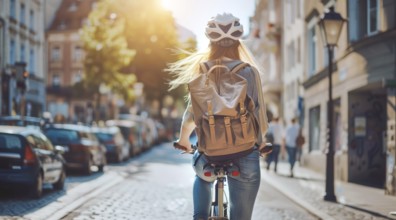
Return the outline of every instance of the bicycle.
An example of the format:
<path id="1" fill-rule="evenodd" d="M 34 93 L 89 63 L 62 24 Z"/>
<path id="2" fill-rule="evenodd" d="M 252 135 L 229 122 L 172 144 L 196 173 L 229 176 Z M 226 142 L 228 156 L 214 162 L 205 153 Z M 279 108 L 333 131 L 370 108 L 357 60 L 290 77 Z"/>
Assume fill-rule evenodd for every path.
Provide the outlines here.
<path id="1" fill-rule="evenodd" d="M 228 201 L 227 196 L 224 191 L 224 188 L 227 177 L 227 175 L 235 176 L 239 176 L 239 166 L 232 160 L 227 161 L 215 162 L 208 162 L 204 167 L 204 175 L 209 177 L 213 175 L 217 177 L 216 178 L 214 188 L 214 197 L 211 204 L 208 220 L 228 220 Z M 191 151 L 187 151 L 188 148 L 179 144 L 174 141 L 173 146 L 177 149 L 184 151 L 181 153 L 186 153 L 193 154 L 197 148 L 194 144 L 193 146 L 192 144 Z M 273 151 L 272 144 L 268 143 L 260 150 L 260 155 L 267 154 Z M 225 197 L 226 201 L 223 201 Z"/>
<path id="2" fill-rule="evenodd" d="M 225 184 L 227 175 L 235 176 L 239 176 L 239 167 L 232 161 L 224 161 L 226 162 L 208 163 L 204 168 L 204 175 L 207 176 L 212 176 L 212 175 L 216 176 L 216 180 L 214 196 L 214 200 L 212 201 L 208 220 L 228 220 L 228 203 L 227 196 L 224 191 Z M 223 200 L 226 199 L 226 201 Z"/>

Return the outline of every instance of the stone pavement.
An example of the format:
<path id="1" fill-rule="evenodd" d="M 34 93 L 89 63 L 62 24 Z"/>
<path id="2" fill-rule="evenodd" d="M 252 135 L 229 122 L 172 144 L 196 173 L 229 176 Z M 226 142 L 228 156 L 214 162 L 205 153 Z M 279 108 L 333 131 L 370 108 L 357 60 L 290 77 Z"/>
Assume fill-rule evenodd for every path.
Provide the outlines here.
<path id="1" fill-rule="evenodd" d="M 327 202 L 323 200 L 325 191 L 325 179 L 324 174 L 320 174 L 309 169 L 296 165 L 294 173 L 294 178 L 290 178 L 289 164 L 281 161 L 278 165 L 278 173 L 273 172 L 273 163 L 270 170 L 265 170 L 265 163 L 262 163 L 262 179 L 271 185 L 276 188 L 288 197 L 296 202 L 313 214 L 322 219 L 340 219 L 344 220 L 353 219 L 359 220 L 368 219 L 396 219 L 396 216 L 391 216 L 389 213 L 396 210 L 396 197 L 385 195 L 383 189 L 379 189 L 346 182 L 335 181 L 335 192 L 339 203 Z"/>
<path id="2" fill-rule="evenodd" d="M 78 208 L 68 213 L 62 220 L 88 220 L 92 219 L 103 220 L 135 219 L 142 220 L 163 219 L 180 220 L 191 219 L 193 207 L 192 200 L 192 185 L 194 177 L 193 171 L 191 167 L 191 155 L 181 154 L 173 149 L 169 143 L 156 148 L 132 161 L 128 166 L 129 168 L 134 167 L 126 179 L 112 188 L 105 191 Z M 291 201 L 266 183 L 262 182 L 257 200 L 255 206 L 252 220 L 292 220 L 296 219 L 313 220 L 317 219 L 302 208 Z"/>

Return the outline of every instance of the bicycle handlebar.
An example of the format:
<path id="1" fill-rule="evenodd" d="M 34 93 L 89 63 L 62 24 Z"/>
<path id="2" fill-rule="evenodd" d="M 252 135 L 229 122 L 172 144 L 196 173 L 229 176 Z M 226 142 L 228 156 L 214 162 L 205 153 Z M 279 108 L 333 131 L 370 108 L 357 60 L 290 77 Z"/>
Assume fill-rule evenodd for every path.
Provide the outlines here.
<path id="1" fill-rule="evenodd" d="M 191 145 L 191 150 L 188 150 L 188 147 L 181 145 L 177 142 L 173 142 L 174 149 L 175 148 L 183 151 L 182 154 L 189 153 L 189 154 L 193 154 L 195 152 L 196 148 L 196 146 L 195 145 Z"/>
<path id="2" fill-rule="evenodd" d="M 177 142 L 173 142 L 174 149 L 175 148 L 183 151 L 182 154 L 187 154 L 185 153 L 193 154 L 197 148 L 197 146 L 195 145 L 191 145 L 191 150 L 188 150 L 188 147 L 181 145 Z M 260 153 L 261 155 L 265 155 L 271 153 L 273 149 L 273 145 L 270 143 L 266 143 L 264 147 L 261 150 L 260 148 Z"/>

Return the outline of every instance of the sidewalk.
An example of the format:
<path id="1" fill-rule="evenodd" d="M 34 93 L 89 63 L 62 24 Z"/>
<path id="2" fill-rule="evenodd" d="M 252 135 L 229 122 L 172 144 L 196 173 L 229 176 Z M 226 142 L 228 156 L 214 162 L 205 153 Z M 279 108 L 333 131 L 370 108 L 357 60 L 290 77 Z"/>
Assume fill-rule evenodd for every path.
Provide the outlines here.
<path id="1" fill-rule="evenodd" d="M 262 179 L 267 182 L 287 196 L 321 219 L 340 219 L 344 220 L 351 219 L 396 219 L 396 216 L 389 215 L 389 213 L 396 210 L 396 197 L 385 195 L 383 189 L 379 189 L 356 184 L 338 181 L 335 182 L 335 192 L 337 197 L 338 203 L 327 202 L 323 200 L 325 189 L 325 179 L 324 174 L 320 174 L 309 169 L 300 166 L 297 163 L 294 172 L 294 178 L 289 177 L 289 164 L 285 162 L 278 163 L 278 171 L 276 174 L 273 170 L 274 164 L 271 164 L 271 169 L 267 171 L 265 162 L 262 162 Z"/>

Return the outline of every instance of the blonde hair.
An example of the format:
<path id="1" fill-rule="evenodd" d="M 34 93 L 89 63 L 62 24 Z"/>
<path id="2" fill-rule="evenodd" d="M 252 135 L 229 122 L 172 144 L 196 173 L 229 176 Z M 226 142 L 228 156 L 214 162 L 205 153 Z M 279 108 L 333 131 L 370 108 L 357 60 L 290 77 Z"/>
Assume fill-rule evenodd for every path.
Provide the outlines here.
<path id="1" fill-rule="evenodd" d="M 199 64 L 206 61 L 210 60 L 221 59 L 222 57 L 226 57 L 231 59 L 240 60 L 248 63 L 252 66 L 257 68 L 257 65 L 254 59 L 249 50 L 245 45 L 243 41 L 238 41 L 234 46 L 230 47 L 222 47 L 212 43 L 204 50 L 192 53 L 181 50 L 178 51 L 189 55 L 185 58 L 180 60 L 173 63 L 168 64 L 168 66 L 165 70 L 171 73 L 175 78 L 169 82 L 170 86 L 169 90 L 172 90 L 182 85 L 186 85 L 197 76 L 200 72 L 199 68 L 200 68 Z"/>

